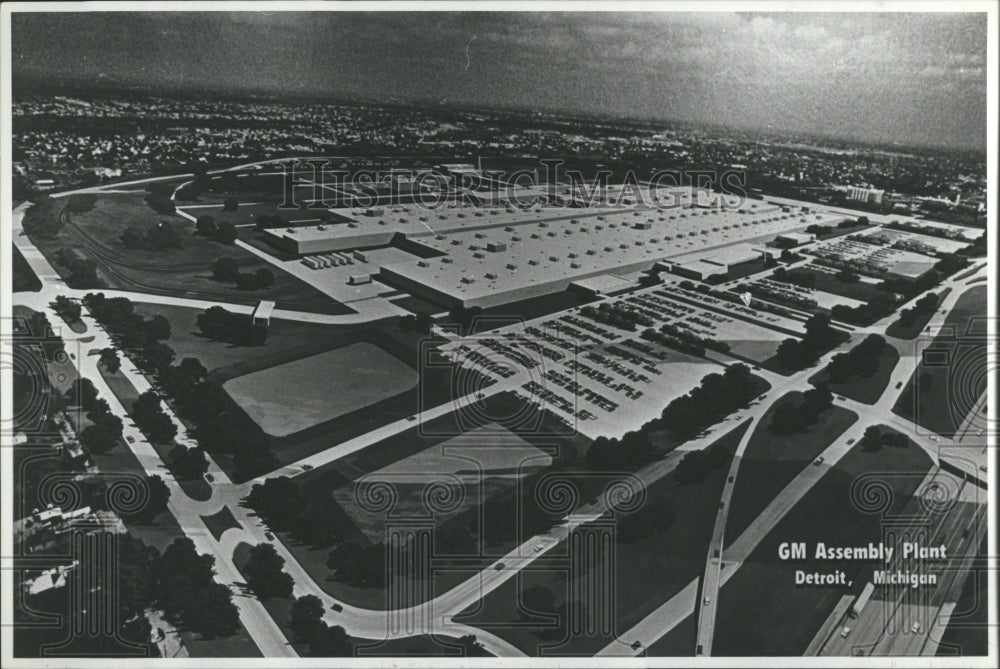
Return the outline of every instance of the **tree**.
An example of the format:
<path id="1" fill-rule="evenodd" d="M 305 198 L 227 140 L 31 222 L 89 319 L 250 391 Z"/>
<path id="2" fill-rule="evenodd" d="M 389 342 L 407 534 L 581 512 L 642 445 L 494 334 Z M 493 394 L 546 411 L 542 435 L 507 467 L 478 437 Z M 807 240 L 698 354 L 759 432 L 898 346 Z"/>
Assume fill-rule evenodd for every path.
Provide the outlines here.
<path id="1" fill-rule="evenodd" d="M 863 450 L 871 452 L 878 451 L 882 445 L 882 434 L 878 427 L 874 426 L 869 426 L 865 431 L 863 438 L 862 436 L 861 445 Z"/>
<path id="2" fill-rule="evenodd" d="M 178 365 L 179 370 L 185 374 L 193 383 L 203 379 L 207 376 L 208 371 L 202 363 L 196 357 L 185 357 Z"/>
<path id="3" fill-rule="evenodd" d="M 212 270 L 213 276 L 216 280 L 229 282 L 230 281 L 235 281 L 240 272 L 236 260 L 230 257 L 221 257 L 214 262 Z"/>
<path id="4" fill-rule="evenodd" d="M 310 642 L 310 655 L 318 657 L 350 657 L 354 655 L 354 646 L 343 627 L 339 626 L 326 626 L 317 633 Z"/>
<path id="5" fill-rule="evenodd" d="M 144 243 L 144 235 L 140 228 L 134 225 L 128 225 L 119 237 L 120 241 L 128 248 L 141 248 Z"/>
<path id="6" fill-rule="evenodd" d="M 309 641 L 325 628 L 323 620 L 324 606 L 321 600 L 313 595 L 306 595 L 295 600 L 291 608 L 289 626 L 299 640 Z"/>
<path id="7" fill-rule="evenodd" d="M 168 345 L 161 341 L 154 341 L 146 345 L 141 353 L 144 360 L 153 370 L 158 372 L 167 369 L 173 361 L 175 356 L 174 350 Z"/>
<path id="8" fill-rule="evenodd" d="M 232 601 L 232 594 L 228 587 L 219 583 L 212 582 L 188 592 L 189 599 L 184 611 L 184 621 L 195 631 L 208 639 L 233 635 L 239 628 L 240 624 L 238 611 Z"/>
<path id="9" fill-rule="evenodd" d="M 146 522 L 152 521 L 154 518 L 167 509 L 167 505 L 171 494 L 169 489 L 161 477 L 157 475 L 145 477 L 145 482 L 147 490 L 147 500 L 145 505 L 138 511 L 134 514 L 137 519 Z"/>
<path id="10" fill-rule="evenodd" d="M 54 308 L 57 313 L 68 322 L 73 322 L 80 319 L 82 309 L 79 303 L 64 296 L 60 295 L 55 298 L 54 303 Z"/>
<path id="11" fill-rule="evenodd" d="M 180 248 L 181 244 L 181 240 L 180 236 L 170 224 L 162 220 L 150 228 L 146 233 L 145 238 L 146 242 L 154 248 L 159 250 L 167 248 Z"/>
<path id="12" fill-rule="evenodd" d="M 284 560 L 269 543 L 263 543 L 251 548 L 248 560 L 242 570 L 251 589 L 262 599 L 273 597 L 291 597 L 294 583 L 290 575 L 283 571 Z"/>
<path id="13" fill-rule="evenodd" d="M 247 504 L 274 529 L 290 529 L 292 520 L 300 515 L 304 506 L 304 502 L 299 486 L 290 478 L 282 476 L 265 479 L 263 484 L 254 484 L 247 498 Z"/>
<path id="14" fill-rule="evenodd" d="M 71 385 L 66 394 L 66 400 L 69 405 L 78 405 L 89 411 L 94 405 L 98 397 L 96 388 L 91 380 L 84 377 L 78 377 Z"/>
<path id="15" fill-rule="evenodd" d="M 178 443 L 170 452 L 171 469 L 178 478 L 194 479 L 202 477 L 208 468 L 208 461 L 203 450 L 199 448 L 191 448 Z"/>
<path id="16" fill-rule="evenodd" d="M 155 562 L 151 571 L 154 597 L 168 616 L 176 615 L 182 611 L 195 606 L 192 597 L 194 592 L 214 583 L 214 556 L 197 553 L 193 541 L 186 536 L 175 539 Z"/>
<path id="17" fill-rule="evenodd" d="M 238 234 L 234 225 L 229 222 L 223 222 L 218 225 L 215 237 L 216 240 L 222 243 L 231 244 L 237 239 Z"/>
<path id="18" fill-rule="evenodd" d="M 120 434 L 116 435 L 106 427 L 100 425 L 92 424 L 83 429 L 78 435 L 79 442 L 89 453 L 96 454 L 105 454 L 111 451 L 117 443 Z"/>
<path id="19" fill-rule="evenodd" d="M 169 339 L 171 335 L 171 327 L 170 322 L 164 315 L 158 314 L 143 323 L 146 334 L 149 339 L 160 341 Z"/>
<path id="20" fill-rule="evenodd" d="M 109 373 L 115 373 L 120 369 L 121 365 L 117 351 L 113 348 L 110 347 L 102 349 L 99 357 L 99 361 Z"/>
<path id="21" fill-rule="evenodd" d="M 198 217 L 196 223 L 196 233 L 202 236 L 214 238 L 218 232 L 218 228 L 213 217 L 207 214 Z"/>
<path id="22" fill-rule="evenodd" d="M 177 431 L 176 426 L 165 413 L 162 408 L 160 398 L 155 392 L 150 390 L 142 394 L 136 399 L 131 408 L 131 413 L 137 424 L 147 435 L 152 440 L 158 442 L 167 442 L 173 439 Z"/>

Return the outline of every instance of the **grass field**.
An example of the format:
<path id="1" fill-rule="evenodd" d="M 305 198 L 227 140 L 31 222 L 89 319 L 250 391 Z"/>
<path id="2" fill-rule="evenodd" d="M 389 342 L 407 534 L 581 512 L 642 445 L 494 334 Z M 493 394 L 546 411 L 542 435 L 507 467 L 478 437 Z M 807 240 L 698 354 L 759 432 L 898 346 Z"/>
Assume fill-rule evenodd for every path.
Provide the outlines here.
<path id="1" fill-rule="evenodd" d="M 988 345 L 986 328 L 986 285 L 976 285 L 962 294 L 954 307 L 946 316 L 944 326 L 924 353 L 920 362 L 904 389 L 893 409 L 894 413 L 942 436 L 952 436 L 985 391 L 988 374 Z"/>
<path id="2" fill-rule="evenodd" d="M 585 450 L 587 440 L 567 433 L 551 416 L 542 414 L 540 422 L 507 428 L 515 437 L 534 448 L 547 450 L 558 460 L 552 466 L 529 473 L 521 479 L 520 485 L 493 485 L 488 494 L 477 494 L 474 500 L 436 526 L 435 571 L 428 593 L 439 594 L 473 576 L 484 566 L 512 549 L 516 538 L 501 536 L 495 528 L 501 519 L 510 526 L 512 513 L 517 514 L 519 496 L 533 498 L 536 484 L 541 476 L 568 469 L 579 471 L 567 463 Z M 489 422 L 474 414 L 454 412 L 392 436 L 357 452 L 295 478 L 315 515 L 315 519 L 334 539 L 370 545 L 369 535 L 376 536 L 372 527 L 366 535 L 333 495 L 339 488 L 353 489 L 353 482 L 369 473 L 414 456 L 447 442 L 459 443 L 455 438 Z M 312 577 L 330 594 L 354 605 L 375 608 L 386 607 L 387 592 L 384 586 L 361 588 L 336 581 L 326 562 L 331 544 L 314 545 L 282 532 L 281 539 Z M 511 395 L 503 394 L 487 399 L 486 416 L 501 416 L 519 401 Z M 598 494 L 607 480 L 595 482 L 580 478 L 582 498 L 589 499 L 592 494 Z M 505 474 L 497 462 L 492 465 L 495 472 Z M 450 542 L 459 539 L 462 546 Z"/>
<path id="3" fill-rule="evenodd" d="M 776 408 L 782 405 L 801 402 L 802 393 L 792 392 L 780 398 L 762 418 L 746 448 L 735 483 L 725 534 L 727 545 L 732 544 L 757 516 L 781 491 L 790 482 L 845 430 L 857 420 L 857 415 L 851 411 L 835 406 L 823 412 L 816 423 L 803 433 L 780 434 L 769 429 Z"/>
<path id="4" fill-rule="evenodd" d="M 417 387 L 418 373 L 382 349 L 372 344 L 361 342 L 235 378 L 225 382 L 223 387 L 270 436 L 284 437 Z"/>
<path id="5" fill-rule="evenodd" d="M 795 585 L 793 572 L 804 567 L 801 562 L 779 560 L 778 543 L 791 540 L 805 542 L 810 547 L 820 540 L 830 546 L 860 546 L 883 539 L 883 520 L 880 514 L 862 512 L 852 501 L 851 486 L 856 477 L 873 472 L 887 473 L 880 481 L 891 489 L 890 506 L 884 513 L 887 517 L 898 513 L 917 489 L 932 463 L 924 451 L 911 442 L 906 448 L 883 448 L 875 452 L 867 452 L 857 445 L 823 476 L 803 498 L 763 540 L 743 564 L 740 570 L 721 590 L 712 653 L 717 656 L 800 656 L 845 591 L 844 587 L 809 588 Z M 824 562 L 821 571 L 843 570 L 854 583 L 867 578 L 875 565 L 869 562 Z"/>
<path id="6" fill-rule="evenodd" d="M 900 358 L 899 352 L 891 345 L 887 345 L 879 357 L 878 369 L 872 374 L 867 376 L 856 375 L 843 382 L 829 384 L 829 388 L 834 393 L 848 397 L 859 402 L 872 405 L 877 402 L 887 385 L 892 373 Z M 812 384 L 818 386 L 828 382 L 829 374 L 824 369 L 809 379 Z"/>
<path id="7" fill-rule="evenodd" d="M 441 523 L 503 490 L 515 485 L 526 476 L 552 464 L 550 455 L 532 446 L 500 425 L 490 424 L 444 441 L 381 468 L 363 477 L 366 483 L 382 482 L 393 487 L 397 497 L 392 513 L 418 516 L 425 513 L 422 495 L 426 486 L 436 481 L 449 481 L 460 487 L 463 500 L 454 510 L 434 513 L 435 522 Z M 386 514 L 366 511 L 355 499 L 356 486 L 352 483 L 337 488 L 333 494 L 335 500 L 372 542 L 385 541 Z"/>
<path id="8" fill-rule="evenodd" d="M 617 536 L 615 543 L 613 573 L 602 582 L 614 585 L 606 600 L 614 605 L 614 633 L 610 635 L 578 633 L 558 629 L 552 610 L 536 615 L 522 611 L 523 592 L 534 586 L 544 586 L 553 593 L 556 608 L 565 601 L 568 593 L 585 586 L 598 570 L 607 565 L 607 554 L 587 558 L 588 569 L 572 574 L 565 544 L 554 548 L 515 578 L 509 580 L 462 614 L 460 621 L 494 632 L 532 656 L 537 656 L 544 646 L 546 654 L 590 655 L 614 641 L 616 635 L 625 632 L 701 574 L 713 528 L 713 522 L 729 465 L 728 461 L 698 483 L 682 483 L 672 472 L 647 489 L 645 504 L 650 505 L 666 499 L 676 516 L 666 531 L 651 531 L 635 542 Z M 746 429 L 744 425 L 721 437 L 716 443 L 723 444 L 731 456 Z M 547 638 L 547 632 L 556 638 Z"/>
<path id="9" fill-rule="evenodd" d="M 877 296 L 887 294 L 882 289 L 875 285 L 864 282 L 849 283 L 838 280 L 835 275 L 807 267 L 799 267 L 788 270 L 788 276 L 793 277 L 812 275 L 816 277 L 815 290 L 821 291 L 865 302 L 869 302 Z"/>
<path id="10" fill-rule="evenodd" d="M 337 328 L 328 325 L 272 318 L 268 327 L 267 341 L 259 346 L 240 346 L 221 341 L 210 340 L 201 333 L 197 325 L 197 317 L 203 310 L 178 306 L 135 302 L 135 311 L 147 319 L 159 314 L 165 316 L 171 323 L 171 335 L 167 343 L 175 351 L 177 362 L 186 357 L 196 357 L 211 373 L 235 364 L 263 358 L 278 353 L 287 356 L 289 352 L 306 351 L 330 341 Z"/>
<path id="11" fill-rule="evenodd" d="M 262 299 L 276 300 L 278 307 L 335 314 L 353 313 L 351 309 L 271 264 L 234 245 L 226 245 L 195 234 L 195 223 L 177 214 L 161 214 L 154 211 L 145 203 L 141 194 L 107 194 L 98 197 L 93 211 L 74 214 L 54 239 L 34 239 L 37 246 L 51 261 L 61 248 L 71 248 L 97 262 L 99 276 L 109 288 L 230 301 L 253 304 Z M 265 289 L 244 291 L 233 284 L 216 281 L 211 274 L 211 265 L 221 256 L 231 256 L 239 263 L 241 271 L 250 272 L 267 268 L 275 277 L 275 284 Z M 159 250 L 126 248 L 119 238 L 128 225 L 135 225 L 143 231 L 157 224 L 168 224 L 180 235 L 181 248 Z"/>
<path id="12" fill-rule="evenodd" d="M 654 643 L 650 644 L 646 650 L 648 656 L 657 657 L 682 657 L 695 655 L 697 636 L 697 626 L 694 614 L 690 615 L 675 627 Z"/>
<path id="13" fill-rule="evenodd" d="M 12 259 L 11 263 L 12 285 L 12 292 L 37 292 L 42 288 L 41 283 L 19 250 L 16 245 L 12 244 Z"/>

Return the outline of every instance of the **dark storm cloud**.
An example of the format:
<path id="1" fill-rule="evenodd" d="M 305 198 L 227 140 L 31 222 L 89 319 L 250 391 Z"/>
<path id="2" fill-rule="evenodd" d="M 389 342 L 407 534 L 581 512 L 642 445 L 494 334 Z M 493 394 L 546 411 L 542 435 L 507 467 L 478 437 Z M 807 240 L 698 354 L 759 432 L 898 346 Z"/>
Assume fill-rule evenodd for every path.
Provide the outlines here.
<path id="1" fill-rule="evenodd" d="M 983 147 L 985 143 L 986 15 L 931 14 L 485 13 L 242 13 L 15 14 L 12 18 L 14 74 L 69 75 L 85 82 L 97 79 L 153 85 L 198 85 L 226 91 L 250 90 L 363 96 L 374 100 L 423 99 L 550 108 L 845 135 L 877 140 Z"/>

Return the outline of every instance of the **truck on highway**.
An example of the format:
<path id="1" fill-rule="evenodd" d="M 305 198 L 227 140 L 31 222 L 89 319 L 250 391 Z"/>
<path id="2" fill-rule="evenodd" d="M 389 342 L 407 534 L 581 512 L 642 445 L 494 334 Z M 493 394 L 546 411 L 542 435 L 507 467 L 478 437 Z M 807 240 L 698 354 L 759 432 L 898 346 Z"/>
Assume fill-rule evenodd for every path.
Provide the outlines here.
<path id="1" fill-rule="evenodd" d="M 855 601 L 851 609 L 849 614 L 851 618 L 857 618 L 866 606 L 874 590 L 874 583 L 869 582 L 862 591 Z"/>

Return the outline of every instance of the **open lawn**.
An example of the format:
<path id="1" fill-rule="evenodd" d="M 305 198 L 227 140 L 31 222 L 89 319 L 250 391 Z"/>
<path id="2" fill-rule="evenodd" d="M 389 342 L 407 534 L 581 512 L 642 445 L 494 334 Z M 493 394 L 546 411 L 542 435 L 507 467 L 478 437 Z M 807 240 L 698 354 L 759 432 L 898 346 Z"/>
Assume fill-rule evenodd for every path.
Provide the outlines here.
<path id="1" fill-rule="evenodd" d="M 853 411 L 834 406 L 823 412 L 817 421 L 804 432 L 781 434 L 770 429 L 775 410 L 783 404 L 796 404 L 802 401 L 802 393 L 792 392 L 779 399 L 761 419 L 745 450 L 736 479 L 725 533 L 727 545 L 736 539 L 783 489 L 789 483 L 844 431 L 858 419 Z"/>
<path id="2" fill-rule="evenodd" d="M 887 294 L 876 285 L 860 281 L 853 283 L 841 281 L 833 274 L 806 266 L 788 270 L 788 276 L 793 277 L 812 275 L 816 277 L 815 290 L 842 296 L 863 302 L 869 302 L 877 296 Z"/>
<path id="3" fill-rule="evenodd" d="M 906 448 L 883 448 L 875 452 L 864 451 L 857 443 L 835 466 L 830 469 L 753 551 L 737 573 L 721 590 L 712 653 L 718 656 L 801 656 L 841 596 L 853 590 L 841 586 L 804 588 L 795 584 L 795 570 L 808 569 L 812 562 L 782 561 L 778 556 L 778 544 L 790 540 L 805 542 L 811 551 L 817 541 L 830 546 L 861 546 L 884 538 L 883 515 L 860 510 L 852 494 L 852 484 L 857 477 L 874 472 L 885 472 L 876 482 L 892 490 L 886 494 L 889 507 L 884 512 L 886 518 L 898 514 L 922 482 L 932 463 L 923 450 L 911 442 Z M 853 584 L 867 580 L 877 563 L 852 561 L 829 561 L 817 566 L 824 573 L 842 569 Z"/>
<path id="4" fill-rule="evenodd" d="M 12 244 L 12 260 L 11 264 L 12 284 L 12 292 L 38 292 L 42 287 L 40 281 L 26 261 L 16 245 Z"/>
<path id="5" fill-rule="evenodd" d="M 460 621 L 494 632 L 534 657 L 540 654 L 590 655 L 613 641 L 617 635 L 629 629 L 701 574 L 713 528 L 713 522 L 729 465 L 728 459 L 701 481 L 684 483 L 673 472 L 651 485 L 646 492 L 645 506 L 664 504 L 675 516 L 666 530 L 644 529 L 637 537 L 616 529 L 612 558 L 602 550 L 572 541 L 554 548 L 515 578 L 509 580 L 462 614 Z M 596 587 L 604 592 L 601 605 L 614 617 L 609 634 L 602 633 L 603 622 L 595 619 L 580 621 L 582 630 L 575 634 L 561 628 L 557 611 L 570 592 L 581 593 Z M 524 593 L 536 585 L 552 592 L 554 606 L 548 610 L 525 609 Z M 743 424 L 717 440 L 731 456 L 747 427 Z M 594 538 L 606 530 L 605 519 L 578 528 L 574 536 Z M 598 632 L 589 634 L 584 631 L 592 623 Z M 616 519 L 610 526 L 624 522 Z M 590 616 L 603 612 L 591 611 Z"/>
<path id="6" fill-rule="evenodd" d="M 963 293 L 952 310 L 947 315 L 938 335 L 923 353 L 921 360 L 893 408 L 894 413 L 942 436 L 952 436 L 985 391 L 988 374 L 988 344 L 986 328 L 986 285 L 977 285 Z"/>
<path id="7" fill-rule="evenodd" d="M 203 310 L 178 306 L 135 302 L 135 311 L 147 319 L 157 315 L 164 315 L 171 323 L 171 336 L 166 343 L 175 351 L 177 362 L 186 357 L 195 357 L 211 372 L 233 365 L 263 358 L 279 353 L 284 354 L 297 351 L 308 351 L 329 341 L 338 328 L 334 326 L 272 318 L 268 327 L 267 341 L 259 346 L 240 346 L 221 341 L 210 340 L 201 333 L 197 325 L 197 317 Z"/>
<path id="8" fill-rule="evenodd" d="M 657 657 L 682 657 L 695 655 L 697 636 L 697 626 L 695 617 L 693 613 L 655 642 L 649 645 L 646 651 L 648 656 Z"/>
<path id="9" fill-rule="evenodd" d="M 493 482 L 477 492 L 475 483 L 463 487 L 470 493 L 455 512 L 435 512 L 429 519 L 436 519 L 436 543 L 433 581 L 414 589 L 410 596 L 419 598 L 447 591 L 519 543 L 517 527 L 518 510 L 533 502 L 538 481 L 556 472 L 566 472 L 566 477 L 579 486 L 581 501 L 593 497 L 609 482 L 606 478 L 579 475 L 580 467 L 569 464 L 574 456 L 586 449 L 586 440 L 570 434 L 548 414 L 540 413 L 540 421 L 517 426 L 506 424 L 507 433 L 525 445 L 519 445 L 499 430 L 487 438 L 480 429 L 476 438 L 464 436 L 497 420 L 498 416 L 508 415 L 521 404 L 510 394 L 489 397 L 481 414 L 473 412 L 452 413 L 412 428 L 294 479 L 309 502 L 308 513 L 317 535 L 328 536 L 332 540 L 314 544 L 283 532 L 277 534 L 326 592 L 354 605 L 379 608 L 386 606 L 388 595 L 384 586 L 358 587 L 338 581 L 325 563 L 334 539 L 368 546 L 379 533 L 376 527 L 359 528 L 352 516 L 355 510 L 341 506 L 336 497 L 339 488 L 353 494 L 354 482 L 380 469 L 407 473 L 407 466 L 393 464 L 414 456 L 412 463 L 428 462 L 434 452 L 444 453 L 442 444 L 448 443 L 448 454 L 463 452 L 455 446 L 463 441 L 481 445 L 499 439 L 517 449 L 516 453 L 526 454 L 528 447 L 556 458 L 558 462 L 547 468 L 530 467 L 516 486 L 496 453 L 469 461 L 461 469 L 448 461 L 448 467 L 460 473 L 459 479 L 480 477 L 474 470 L 481 464 L 493 473 L 482 480 Z M 409 498 L 409 484 L 403 482 L 397 493 L 397 504 Z M 547 516 L 539 510 L 531 520 L 545 524 Z M 510 468 L 518 465 L 518 455 L 510 461 Z M 384 540 L 385 515 L 380 538 Z M 483 421 L 484 414 L 494 418 Z"/>
<path id="10" fill-rule="evenodd" d="M 423 495 L 427 486 L 438 481 L 452 485 L 463 501 L 452 509 L 433 513 L 435 520 L 440 523 L 517 483 L 526 476 L 552 464 L 552 457 L 499 425 L 493 423 L 439 443 L 381 468 L 363 477 L 365 485 L 385 483 L 395 491 L 396 499 L 392 513 L 406 515 L 421 515 L 427 512 Z M 386 514 L 368 511 L 355 499 L 359 492 L 353 481 L 335 490 L 333 496 L 336 501 L 373 543 L 385 540 Z"/>
<path id="11" fill-rule="evenodd" d="M 890 344 L 885 347 L 879 358 L 878 368 L 873 374 L 866 376 L 855 375 L 843 382 L 837 383 L 829 383 L 829 374 L 824 369 L 813 376 L 808 380 L 817 387 L 827 382 L 832 393 L 848 397 L 862 403 L 871 405 L 877 402 L 884 391 L 893 371 L 899 360 L 899 352 Z"/>
<path id="12" fill-rule="evenodd" d="M 418 379 L 417 372 L 384 350 L 372 344 L 361 342 L 228 380 L 222 386 L 270 436 L 283 437 L 335 418 L 414 388 Z"/>
<path id="13" fill-rule="evenodd" d="M 145 203 L 141 194 L 107 194 L 98 196 L 93 211 L 65 215 L 64 226 L 54 239 L 34 239 L 39 248 L 52 262 L 60 249 L 69 248 L 97 262 L 98 275 L 109 288 L 254 304 L 261 299 L 275 300 L 280 308 L 339 314 L 353 311 L 318 290 L 237 246 L 223 244 L 195 234 L 195 222 L 177 214 L 159 214 Z M 238 263 L 241 271 L 250 273 L 267 268 L 275 277 L 275 284 L 265 289 L 243 290 L 230 283 L 219 282 L 212 277 L 211 266 L 221 256 L 233 257 Z M 135 225 L 142 233 L 156 225 L 169 225 L 180 237 L 181 247 L 156 250 L 145 248 L 127 248 L 119 238 L 129 225 Z"/>

